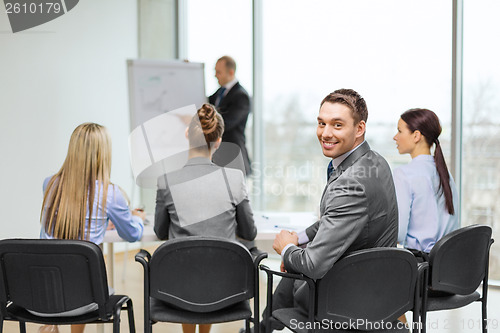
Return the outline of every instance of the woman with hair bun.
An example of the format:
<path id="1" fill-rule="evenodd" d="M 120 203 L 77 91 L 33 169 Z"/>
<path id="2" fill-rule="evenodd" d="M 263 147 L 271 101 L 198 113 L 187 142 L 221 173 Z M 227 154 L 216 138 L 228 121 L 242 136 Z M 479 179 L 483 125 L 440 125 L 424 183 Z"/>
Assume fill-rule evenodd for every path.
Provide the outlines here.
<path id="1" fill-rule="evenodd" d="M 408 164 L 397 168 L 394 172 L 394 179 L 398 203 L 399 215 L 399 227 L 398 242 L 407 248 L 428 253 L 439 239 L 448 233 L 458 228 L 458 198 L 456 186 L 452 177 L 449 173 L 446 164 L 438 137 L 441 133 L 441 127 L 439 119 L 435 113 L 426 109 L 410 109 L 402 114 L 398 122 L 398 133 L 394 136 L 399 154 L 410 154 L 413 160 Z M 435 152 L 433 157 L 431 154 L 431 148 L 435 144 Z"/>
<path id="2" fill-rule="evenodd" d="M 186 131 L 186 136 L 189 142 L 189 152 L 187 164 L 181 169 L 161 176 L 158 180 L 158 187 L 156 199 L 155 220 L 154 230 L 159 239 L 170 239 L 191 236 L 209 236 L 235 240 L 237 236 L 245 240 L 253 240 L 257 232 L 254 222 L 252 210 L 249 203 L 244 175 L 240 169 L 225 168 L 218 166 L 211 162 L 213 153 L 220 146 L 224 129 L 224 123 L 222 117 L 211 104 L 204 104 L 193 117 Z M 183 332 L 188 333 L 195 332 L 196 324 L 182 324 Z M 200 333 L 209 333 L 212 324 L 200 324 Z"/>

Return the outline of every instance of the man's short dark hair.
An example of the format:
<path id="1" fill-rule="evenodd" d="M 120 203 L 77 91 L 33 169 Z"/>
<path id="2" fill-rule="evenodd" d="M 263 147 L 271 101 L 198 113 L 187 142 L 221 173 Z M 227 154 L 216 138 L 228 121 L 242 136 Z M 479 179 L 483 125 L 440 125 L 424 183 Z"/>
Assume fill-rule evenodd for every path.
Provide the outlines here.
<path id="1" fill-rule="evenodd" d="M 366 103 L 362 96 L 355 91 L 351 89 L 338 89 L 326 96 L 321 103 L 320 107 L 325 103 L 339 103 L 345 105 L 351 109 L 355 124 L 359 123 L 362 119 L 366 124 L 368 116 L 368 112 Z"/>
<path id="2" fill-rule="evenodd" d="M 229 70 L 233 69 L 232 70 L 236 71 L 236 63 L 234 59 L 232 57 L 225 55 L 218 59 L 217 62 L 222 61 L 224 61 L 225 67 Z"/>

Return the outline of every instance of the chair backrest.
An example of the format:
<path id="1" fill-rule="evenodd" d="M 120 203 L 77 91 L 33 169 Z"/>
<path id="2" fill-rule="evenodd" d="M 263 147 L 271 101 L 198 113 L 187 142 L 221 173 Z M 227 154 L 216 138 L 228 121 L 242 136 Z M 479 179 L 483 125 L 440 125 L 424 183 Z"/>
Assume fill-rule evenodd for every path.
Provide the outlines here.
<path id="1" fill-rule="evenodd" d="M 255 288 L 255 267 L 250 253 L 244 246 L 236 242 L 223 239 L 202 237 L 187 237 L 170 240 L 161 245 L 154 253 L 150 262 L 150 296 L 158 299 L 182 309 L 195 312 L 211 312 L 253 297 Z"/>
<path id="2" fill-rule="evenodd" d="M 445 236 L 436 243 L 429 254 L 430 274 L 430 287 L 434 290 L 443 291 L 456 294 L 464 295 L 469 294 L 475 291 L 483 280 L 487 271 L 489 254 L 489 250 L 492 242 L 491 238 L 492 232 L 490 226 L 478 225 L 472 225 L 454 231 Z"/>
<path id="3" fill-rule="evenodd" d="M 401 315 L 414 307 L 415 291 L 418 273 L 417 262 L 412 253 L 404 249 L 390 248 L 374 248 L 354 252 L 339 260 L 323 278 L 317 281 L 316 291 L 317 295 L 317 306 L 316 319 L 320 321 L 325 319 L 337 322 L 356 322 L 358 329 L 376 329 L 376 323 L 394 321 Z"/>
<path id="4" fill-rule="evenodd" d="M 101 249 L 93 243 L 85 241 L 70 240 L 11 239 L 0 240 L 0 307 L 5 313 L 5 307 L 8 302 L 20 307 L 41 313 L 55 313 L 73 310 L 94 303 L 98 303 L 100 316 L 104 318 L 106 314 L 105 305 L 109 298 L 106 271 Z"/>

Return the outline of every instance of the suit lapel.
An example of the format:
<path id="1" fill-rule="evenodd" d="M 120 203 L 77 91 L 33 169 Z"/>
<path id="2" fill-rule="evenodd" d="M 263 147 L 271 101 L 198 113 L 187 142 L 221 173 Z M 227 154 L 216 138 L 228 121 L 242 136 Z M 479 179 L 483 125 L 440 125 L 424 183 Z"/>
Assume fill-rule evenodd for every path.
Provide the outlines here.
<path id="1" fill-rule="evenodd" d="M 227 93 L 222 99 L 221 103 L 220 103 L 219 107 L 226 104 L 231 98 L 234 92 L 238 90 L 240 85 L 238 81 Z"/>
<path id="2" fill-rule="evenodd" d="M 328 181 L 327 185 L 334 181 L 346 170 L 353 165 L 356 161 L 370 150 L 370 147 L 366 141 L 364 143 L 347 157 L 334 171 Z"/>

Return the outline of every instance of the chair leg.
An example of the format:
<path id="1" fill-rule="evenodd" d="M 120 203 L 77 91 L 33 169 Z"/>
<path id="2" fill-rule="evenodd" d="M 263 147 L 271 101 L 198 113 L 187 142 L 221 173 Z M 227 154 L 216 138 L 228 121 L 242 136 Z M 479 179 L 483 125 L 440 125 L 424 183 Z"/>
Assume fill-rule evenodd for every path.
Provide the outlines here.
<path id="1" fill-rule="evenodd" d="M 120 331 L 120 317 L 118 316 L 119 317 L 114 317 L 113 320 L 113 333 L 119 333 Z"/>
<path id="2" fill-rule="evenodd" d="M 272 310 L 273 286 L 273 275 L 268 273 L 267 292 L 267 303 L 265 311 L 266 311 L 266 315 L 264 319 L 265 321 L 265 328 L 266 332 L 258 332 L 261 333 L 268 333 L 272 332 L 272 331 L 270 327 L 270 322 L 272 314 Z"/>
<path id="3" fill-rule="evenodd" d="M 113 315 L 113 333 L 119 333 L 120 331 L 120 323 L 121 307 L 119 306 L 117 307 L 115 307 Z"/>
<path id="4" fill-rule="evenodd" d="M 26 333 L 26 323 L 21 321 L 19 322 L 20 332 L 21 333 Z"/>
<path id="5" fill-rule="evenodd" d="M 419 332 L 421 331 L 420 324 L 420 320 L 419 311 L 416 309 L 414 309 L 412 313 L 413 319 L 412 317 L 411 328 L 411 332 Z"/>
<path id="6" fill-rule="evenodd" d="M 250 329 L 250 323 L 249 319 L 246 319 L 245 322 L 245 333 L 249 333 L 251 332 Z"/>
<path id="7" fill-rule="evenodd" d="M 487 303 L 485 297 L 483 296 L 481 301 L 482 305 L 482 331 L 483 333 L 487 333 Z"/>
<path id="8" fill-rule="evenodd" d="M 144 304 L 144 333 L 152 333 L 152 322 L 150 318 L 150 313 L 149 304 Z M 149 297 L 144 297 L 146 298 L 145 301 L 149 302 Z"/>
<path id="9" fill-rule="evenodd" d="M 135 323 L 133 309 L 133 304 L 131 299 L 130 298 L 127 302 L 127 308 L 129 327 L 129 331 L 130 333 L 134 333 L 136 332 L 135 327 Z"/>
<path id="10" fill-rule="evenodd" d="M 420 317 L 421 319 L 421 328 L 420 332 L 422 333 L 426 333 L 426 309 L 422 309 L 422 312 Z"/>

